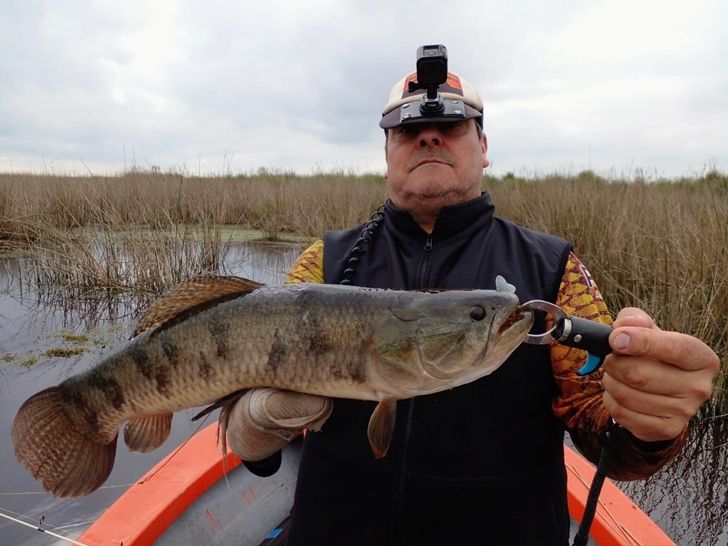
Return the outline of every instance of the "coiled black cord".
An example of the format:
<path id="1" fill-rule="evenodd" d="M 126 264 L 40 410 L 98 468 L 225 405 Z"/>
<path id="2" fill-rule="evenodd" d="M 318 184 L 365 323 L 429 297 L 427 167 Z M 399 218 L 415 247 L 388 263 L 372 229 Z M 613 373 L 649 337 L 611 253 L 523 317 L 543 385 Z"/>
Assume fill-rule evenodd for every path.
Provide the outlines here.
<path id="1" fill-rule="evenodd" d="M 349 252 L 345 260 L 341 280 L 339 284 L 346 285 L 351 285 L 356 269 L 361 257 L 365 254 L 370 244 L 372 235 L 378 230 L 384 217 L 384 209 L 389 199 L 387 199 L 383 204 L 376 209 L 362 230 L 359 238 Z"/>

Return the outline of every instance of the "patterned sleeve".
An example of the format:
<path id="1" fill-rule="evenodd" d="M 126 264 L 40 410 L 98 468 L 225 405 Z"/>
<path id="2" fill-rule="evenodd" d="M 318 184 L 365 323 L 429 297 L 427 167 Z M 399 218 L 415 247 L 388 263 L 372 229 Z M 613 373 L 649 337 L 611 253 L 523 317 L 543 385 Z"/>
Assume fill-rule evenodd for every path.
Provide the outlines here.
<path id="1" fill-rule="evenodd" d="M 323 250 L 324 248 L 322 240 L 318 240 L 301 253 L 289 270 L 286 277 L 285 283 L 302 283 L 306 282 L 315 283 L 324 283 L 323 264 Z"/>
<path id="2" fill-rule="evenodd" d="M 554 343 L 550 348 L 553 373 L 557 390 L 553 406 L 554 413 L 564 424 L 575 446 L 595 465 L 598 460 L 602 434 L 609 418 L 608 413 L 602 404 L 602 369 L 588 376 L 580 376 L 575 372 L 583 366 L 587 356 L 587 352 Z M 608 474 L 612 479 L 631 480 L 646 478 L 658 470 L 678 453 L 684 445 L 686 437 L 685 432 L 675 440 L 664 442 L 645 442 L 636 438 L 620 427 L 615 436 Z M 611 325 L 612 320 L 602 297 L 587 269 L 572 252 L 567 262 L 556 303 L 567 313 Z"/>

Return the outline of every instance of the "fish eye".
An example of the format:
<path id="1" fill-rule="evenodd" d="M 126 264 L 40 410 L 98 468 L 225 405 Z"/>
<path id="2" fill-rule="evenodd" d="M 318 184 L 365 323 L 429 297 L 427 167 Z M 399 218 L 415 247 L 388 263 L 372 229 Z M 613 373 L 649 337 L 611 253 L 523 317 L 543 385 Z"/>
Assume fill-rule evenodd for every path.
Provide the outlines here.
<path id="1" fill-rule="evenodd" d="M 484 308 L 478 305 L 471 307 L 470 312 L 470 316 L 473 321 L 480 321 L 484 319 L 486 315 Z"/>

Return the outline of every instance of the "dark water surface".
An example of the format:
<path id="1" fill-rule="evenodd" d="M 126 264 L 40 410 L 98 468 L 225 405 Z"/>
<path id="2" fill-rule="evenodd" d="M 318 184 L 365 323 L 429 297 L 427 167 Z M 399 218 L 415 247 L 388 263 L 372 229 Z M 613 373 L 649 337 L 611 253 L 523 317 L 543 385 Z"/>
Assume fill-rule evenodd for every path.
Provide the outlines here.
<path id="1" fill-rule="evenodd" d="M 175 415 L 170 438 L 158 449 L 149 454 L 130 453 L 120 440 L 113 470 L 103 487 L 86 497 L 62 500 L 42 491 L 40 486 L 16 460 L 10 436 L 12 421 L 19 407 L 29 396 L 86 369 L 126 340 L 146 302 L 127 295 L 110 298 L 103 294 L 72 302 L 65 299 L 62 293 L 51 293 L 40 295 L 25 287 L 27 272 L 17 260 L 0 261 L 0 512 L 34 524 L 42 517 L 44 528 L 65 536 L 76 536 L 96 518 L 138 478 L 181 443 L 210 422 L 192 423 L 189 418 L 197 412 L 193 410 Z M 300 244 L 233 244 L 227 255 L 226 272 L 246 277 L 268 284 L 283 282 L 285 273 L 302 248 Z M 0 546 L 56 544 L 57 539 L 0 517 Z M 84 348 L 84 353 L 78 356 L 49 358 L 43 353 L 56 348 Z M 88 340 L 76 339 L 72 335 L 85 335 Z M 30 365 L 22 361 L 38 359 L 36 364 Z"/>
<path id="2" fill-rule="evenodd" d="M 171 436 L 162 447 L 149 454 L 131 454 L 121 441 L 113 471 L 103 487 L 84 498 L 60 500 L 41 490 L 39 485 L 16 460 L 10 438 L 10 426 L 20 404 L 31 395 L 85 369 L 125 340 L 145 303 L 129 296 L 110 298 L 104 296 L 71 302 L 65 300 L 62 293 L 40 295 L 23 287 L 23 264 L 13 260 L 0 261 L 0 433 L 0 512 L 36 524 L 43 517 L 43 527 L 63 535 L 75 536 L 98 516 L 140 476 L 202 426 L 188 420 L 196 411 L 175 415 Z M 619 484 L 679 545 L 728 545 L 728 416 L 715 412 L 695 422 L 687 448 L 674 462 L 646 481 Z M 248 243 L 232 247 L 227 256 L 227 271 L 266 283 L 282 282 L 284 274 L 302 247 L 294 245 L 264 245 Z M 0 517 L 0 546 L 55 544 L 58 540 Z M 69 358 L 44 356 L 45 351 L 53 348 L 84 348 L 83 354 Z M 37 364 L 27 365 L 22 361 L 37 359 Z M 88 339 L 76 339 L 71 336 L 82 334 Z"/>

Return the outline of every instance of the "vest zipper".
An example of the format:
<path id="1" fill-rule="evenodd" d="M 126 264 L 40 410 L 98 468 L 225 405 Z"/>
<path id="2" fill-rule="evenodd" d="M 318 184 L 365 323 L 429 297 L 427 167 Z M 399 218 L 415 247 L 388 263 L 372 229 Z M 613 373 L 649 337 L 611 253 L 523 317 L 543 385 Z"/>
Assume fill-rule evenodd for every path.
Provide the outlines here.
<path id="1" fill-rule="evenodd" d="M 405 495 L 407 476 L 407 461 L 409 444 L 411 440 L 414 415 L 414 406 L 415 398 L 409 400 L 409 404 L 404 432 L 399 484 L 398 490 L 396 515 L 393 521 L 394 524 L 393 535 L 396 545 L 400 543 L 402 530 L 400 524 L 404 515 L 405 507 Z M 423 289 L 427 287 L 430 266 L 431 254 L 433 246 L 433 237 L 427 237 L 425 242 L 423 259 L 420 269 L 416 288 Z"/>
<path id="2" fill-rule="evenodd" d="M 429 274 L 430 259 L 433 246 L 433 238 L 429 236 L 426 240 L 424 248 L 424 254 L 419 276 L 416 288 L 421 289 L 427 288 L 427 282 Z"/>

